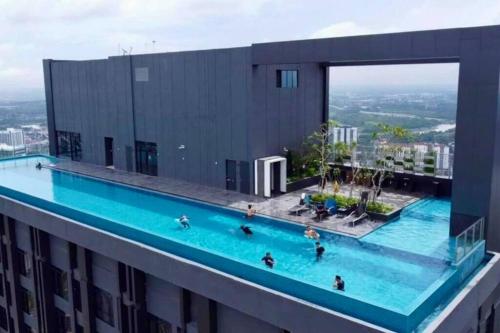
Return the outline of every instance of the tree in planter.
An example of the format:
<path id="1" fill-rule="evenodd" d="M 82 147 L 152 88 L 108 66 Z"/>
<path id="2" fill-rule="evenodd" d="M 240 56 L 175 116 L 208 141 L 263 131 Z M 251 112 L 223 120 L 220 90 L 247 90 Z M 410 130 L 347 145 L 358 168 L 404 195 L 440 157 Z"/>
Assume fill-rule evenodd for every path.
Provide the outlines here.
<path id="1" fill-rule="evenodd" d="M 332 187 L 334 195 L 337 195 L 340 191 L 340 179 L 341 171 L 339 168 L 335 167 L 332 171 Z"/>
<path id="2" fill-rule="evenodd" d="M 356 151 L 357 144 L 354 142 L 350 144 L 347 144 L 343 142 L 339 142 L 335 144 L 335 161 L 337 162 L 340 158 L 342 161 L 342 165 L 344 165 L 343 160 L 345 156 L 349 156 L 350 161 L 351 175 L 349 197 L 352 197 L 354 187 L 356 183 L 356 179 L 360 176 L 362 169 L 362 160 L 358 160 L 358 158 L 355 149 Z"/>
<path id="3" fill-rule="evenodd" d="M 329 164 L 334 156 L 335 150 L 334 144 L 332 142 L 331 137 L 330 128 L 337 126 L 336 122 L 332 120 L 328 121 L 328 122 L 321 124 L 319 129 L 311 134 L 305 141 L 306 149 L 308 153 L 307 159 L 311 165 L 316 165 L 318 169 L 321 180 L 319 185 L 320 193 L 323 193 L 327 183 L 328 177 L 331 167 Z"/>
<path id="4" fill-rule="evenodd" d="M 372 202 L 376 202 L 378 195 L 381 191 L 382 185 L 387 178 L 391 177 L 395 167 L 394 160 L 396 153 L 401 151 L 401 146 L 395 142 L 401 142 L 411 136 L 409 131 L 403 127 L 393 126 L 386 124 L 377 124 L 377 130 L 372 134 L 372 138 L 378 151 L 378 157 L 375 162 L 374 171 L 371 178 L 373 193 Z"/>

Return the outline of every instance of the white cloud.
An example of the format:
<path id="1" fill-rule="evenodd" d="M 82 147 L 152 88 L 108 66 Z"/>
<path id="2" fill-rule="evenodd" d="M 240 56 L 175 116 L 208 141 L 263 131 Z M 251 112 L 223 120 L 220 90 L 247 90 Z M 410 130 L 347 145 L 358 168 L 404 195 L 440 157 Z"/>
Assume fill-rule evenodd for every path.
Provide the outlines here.
<path id="1" fill-rule="evenodd" d="M 467 2 L 462 2 L 454 0 L 442 0 L 438 1 L 426 0 L 417 3 L 416 5 L 400 12 L 400 14 L 391 18 L 391 20 L 381 19 L 373 21 L 368 25 L 362 25 L 354 21 L 344 21 L 332 24 L 313 32 L 309 38 L 341 37 L 347 36 L 398 32 L 422 30 L 441 29 L 460 27 L 478 26 L 500 24 L 500 1 L 488 0 L 483 0 Z"/>
<path id="2" fill-rule="evenodd" d="M 364 0 L 338 1 L 331 10 L 322 10 L 332 7 L 332 0 L 314 0 L 314 7 L 309 0 L 46 0 L 0 0 L 0 93 L 11 87 L 43 88 L 41 59 L 45 58 L 60 59 L 83 59 L 102 58 L 118 54 L 119 46 L 126 49 L 133 47 L 133 54 L 142 53 L 248 45 L 253 42 L 356 35 L 446 27 L 478 25 L 500 23 L 500 0 L 463 1 L 459 0 L 422 1 L 414 3 L 384 0 L 379 0 L 376 5 Z M 153 51 L 152 40 L 157 42 Z"/>
<path id="3" fill-rule="evenodd" d="M 346 22 L 342 22 L 333 24 L 319 30 L 311 34 L 310 38 L 319 38 L 336 37 L 349 36 L 360 35 L 364 35 L 372 33 L 369 29 L 361 26 L 354 22 L 348 21 Z"/>
<path id="4" fill-rule="evenodd" d="M 110 15 L 117 11 L 120 3 L 116 0 L 82 0 L 64 1 L 60 0 L 56 1 L 42 0 L 37 1 L 21 0 L 14 2 L 7 0 L 0 0 L 0 7 L 4 10 L 2 14 L 5 20 L 19 24 L 34 24 L 42 22 L 46 22 L 56 20 L 69 21 L 82 20 Z"/>

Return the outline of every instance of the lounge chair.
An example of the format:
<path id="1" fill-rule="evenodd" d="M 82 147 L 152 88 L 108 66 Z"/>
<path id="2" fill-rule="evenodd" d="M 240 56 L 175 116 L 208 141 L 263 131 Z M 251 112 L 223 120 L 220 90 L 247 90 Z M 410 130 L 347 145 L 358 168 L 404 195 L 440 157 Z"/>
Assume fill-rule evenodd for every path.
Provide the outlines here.
<path id="1" fill-rule="evenodd" d="M 334 199 L 328 198 L 323 205 L 317 206 L 315 210 L 316 216 L 321 222 L 322 217 L 325 216 L 332 215 L 336 214 L 337 210 L 337 207 L 336 202 Z"/>
<path id="2" fill-rule="evenodd" d="M 348 216 L 352 213 L 357 209 L 357 204 L 354 205 L 349 207 L 338 207 L 337 210 L 337 217 L 344 217 Z"/>
<path id="3" fill-rule="evenodd" d="M 362 195 L 361 196 L 360 201 L 355 211 L 348 216 L 353 218 L 349 223 L 350 226 L 353 227 L 358 224 L 362 222 L 369 215 L 366 213 L 367 201 L 368 203 L 369 192 L 365 191 L 360 194 Z"/>
<path id="4" fill-rule="evenodd" d="M 292 206 L 294 207 L 289 208 L 289 213 L 294 214 L 298 216 L 300 216 L 302 212 L 307 211 L 311 209 L 311 197 L 310 195 L 306 195 L 303 193 L 300 200 L 299 204 Z"/>

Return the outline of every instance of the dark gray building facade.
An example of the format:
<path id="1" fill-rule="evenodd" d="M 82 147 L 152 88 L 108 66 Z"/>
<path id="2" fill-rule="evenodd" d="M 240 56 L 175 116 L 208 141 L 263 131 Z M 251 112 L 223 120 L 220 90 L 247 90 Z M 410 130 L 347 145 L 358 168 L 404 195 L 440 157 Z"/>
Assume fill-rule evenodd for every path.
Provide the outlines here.
<path id="1" fill-rule="evenodd" d="M 283 153 L 283 148 L 299 146 L 304 138 L 317 128 L 323 119 L 326 87 L 325 67 L 316 63 L 252 66 L 252 47 L 241 48 L 117 57 L 92 61 L 45 61 L 45 67 L 51 138 L 51 154 L 57 154 L 57 131 L 77 133 L 81 136 L 81 161 L 102 164 L 106 164 L 105 137 L 113 138 L 113 163 L 116 168 L 138 172 L 136 142 L 152 143 L 156 144 L 157 175 L 218 187 L 226 187 L 226 166 L 234 160 L 241 174 L 236 180 L 236 189 L 251 194 L 253 187 L 253 161 L 258 158 Z M 277 70 L 290 69 L 299 73 L 298 84 L 295 88 L 277 88 Z"/>

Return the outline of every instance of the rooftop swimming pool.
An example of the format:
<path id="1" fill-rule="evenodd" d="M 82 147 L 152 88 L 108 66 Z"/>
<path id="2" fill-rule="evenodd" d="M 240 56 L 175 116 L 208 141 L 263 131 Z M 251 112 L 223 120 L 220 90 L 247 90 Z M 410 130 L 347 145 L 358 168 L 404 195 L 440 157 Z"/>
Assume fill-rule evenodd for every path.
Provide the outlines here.
<path id="1" fill-rule="evenodd" d="M 321 231 L 321 242 L 326 251 L 322 259 L 316 261 L 314 241 L 303 237 L 303 227 L 258 215 L 249 224 L 254 234 L 250 237 L 245 236 L 238 227 L 245 221 L 241 212 L 72 174 L 48 169 L 37 170 L 34 165 L 39 161 L 45 164 L 58 162 L 47 157 L 36 156 L 0 161 L 0 194 L 10 197 L 78 221 L 186 258 L 242 278 L 325 307 L 348 314 L 396 331 L 410 332 L 442 302 L 448 294 L 454 291 L 480 263 L 484 255 L 484 243 L 472 257 L 473 262 L 462 268 L 451 264 L 450 245 L 448 234 L 450 204 L 448 200 L 424 199 L 406 208 L 400 218 L 359 239 Z M 334 275 L 341 275 L 347 285 L 344 292 L 333 290 L 332 285 Z M 266 252 L 271 252 L 277 263 L 271 271 L 260 260 Z M 190 217 L 191 229 L 183 229 L 176 220 L 183 213 Z"/>

